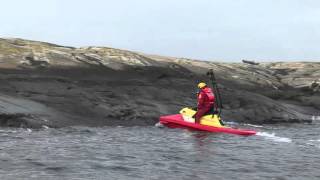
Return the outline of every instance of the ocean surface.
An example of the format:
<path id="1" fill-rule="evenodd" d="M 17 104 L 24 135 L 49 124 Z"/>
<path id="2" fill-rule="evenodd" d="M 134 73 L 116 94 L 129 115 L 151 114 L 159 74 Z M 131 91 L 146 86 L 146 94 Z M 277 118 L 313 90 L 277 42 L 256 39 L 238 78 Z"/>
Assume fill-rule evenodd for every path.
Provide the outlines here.
<path id="1" fill-rule="evenodd" d="M 206 133 L 179 129 L 160 128 L 156 126 L 144 127 L 103 127 L 99 128 L 75 127 L 57 129 L 45 128 L 36 130 L 17 128 L 0 128 L 0 180 L 10 179 L 14 180 L 21 179 L 111 179 L 157 179 L 161 180 L 174 179 L 206 179 L 210 180 L 215 179 L 259 180 L 264 179 L 289 180 L 320 179 L 320 122 L 310 124 L 300 124 L 268 125 L 258 126 L 247 124 L 239 125 L 243 128 L 256 129 L 259 135 L 247 137 L 235 135 Z"/>

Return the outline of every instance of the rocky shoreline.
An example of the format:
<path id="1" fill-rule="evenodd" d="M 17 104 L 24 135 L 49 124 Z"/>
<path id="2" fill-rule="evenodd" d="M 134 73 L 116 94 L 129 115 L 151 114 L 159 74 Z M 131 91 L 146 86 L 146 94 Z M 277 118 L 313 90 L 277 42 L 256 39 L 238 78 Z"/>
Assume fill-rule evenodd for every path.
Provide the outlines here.
<path id="1" fill-rule="evenodd" d="M 225 63 L 201 61 L 179 58 L 156 56 L 116 49 L 101 47 L 76 48 L 20 39 L 0 39 L 0 126 L 39 128 L 44 126 L 53 127 L 78 126 L 128 126 L 153 125 L 157 122 L 160 115 L 177 113 L 184 106 L 195 106 L 195 85 L 201 80 L 209 80 L 204 73 L 209 69 L 214 69 L 220 84 L 224 105 L 223 114 L 223 120 L 258 124 L 269 123 L 281 123 L 312 122 L 312 116 L 320 115 L 320 63 L 316 62 L 286 63 L 261 63 L 256 65 L 243 63 Z"/>

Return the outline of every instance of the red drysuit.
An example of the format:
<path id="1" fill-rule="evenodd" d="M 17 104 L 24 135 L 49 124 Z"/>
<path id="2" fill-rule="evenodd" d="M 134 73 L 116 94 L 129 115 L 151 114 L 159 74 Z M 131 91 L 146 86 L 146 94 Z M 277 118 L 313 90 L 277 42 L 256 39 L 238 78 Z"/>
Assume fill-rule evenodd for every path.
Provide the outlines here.
<path id="1" fill-rule="evenodd" d="M 199 119 L 213 108 L 214 103 L 215 99 L 215 97 L 210 87 L 205 87 L 201 89 L 198 95 L 198 106 L 197 113 L 195 115 L 196 122 L 200 123 L 199 122 Z"/>

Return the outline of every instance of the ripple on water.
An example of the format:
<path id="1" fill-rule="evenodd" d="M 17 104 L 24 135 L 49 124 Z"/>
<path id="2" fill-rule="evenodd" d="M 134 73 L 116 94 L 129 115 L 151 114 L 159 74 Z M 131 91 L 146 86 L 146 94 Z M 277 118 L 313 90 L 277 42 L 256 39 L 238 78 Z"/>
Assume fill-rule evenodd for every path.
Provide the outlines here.
<path id="1" fill-rule="evenodd" d="M 318 148 L 320 144 L 320 137 L 315 133 L 310 133 L 311 128 L 306 128 L 302 125 L 296 127 L 264 126 L 258 136 L 245 137 L 232 135 L 197 132 L 185 130 L 151 127 L 112 127 L 98 128 L 76 127 L 70 128 L 33 130 L 29 132 L 25 129 L 0 129 L 0 161 L 0 179 L 128 179 L 264 179 L 317 179 L 320 175 L 318 170 L 320 166 Z M 312 131 L 319 129 L 313 127 Z"/>

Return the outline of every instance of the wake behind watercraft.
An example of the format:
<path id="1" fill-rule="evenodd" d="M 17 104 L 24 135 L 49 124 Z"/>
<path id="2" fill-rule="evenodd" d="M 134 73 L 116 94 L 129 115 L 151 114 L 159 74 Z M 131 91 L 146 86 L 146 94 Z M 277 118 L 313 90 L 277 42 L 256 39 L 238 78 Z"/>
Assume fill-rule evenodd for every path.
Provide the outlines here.
<path id="1" fill-rule="evenodd" d="M 222 103 L 220 94 L 215 77 L 212 69 L 207 74 L 210 78 L 212 85 L 214 94 L 217 98 L 216 99 L 215 106 L 212 106 L 210 111 L 203 115 L 199 120 L 199 117 L 197 123 L 195 119 L 197 111 L 193 109 L 189 108 L 183 108 L 180 112 L 180 114 L 169 115 L 160 117 L 160 123 L 168 127 L 175 128 L 187 128 L 196 130 L 212 132 L 221 133 L 225 133 L 250 136 L 248 135 L 255 135 L 256 131 L 251 130 L 237 129 L 225 126 L 223 124 L 220 117 L 222 110 Z M 198 83 L 201 84 L 207 85 L 204 83 Z"/>

